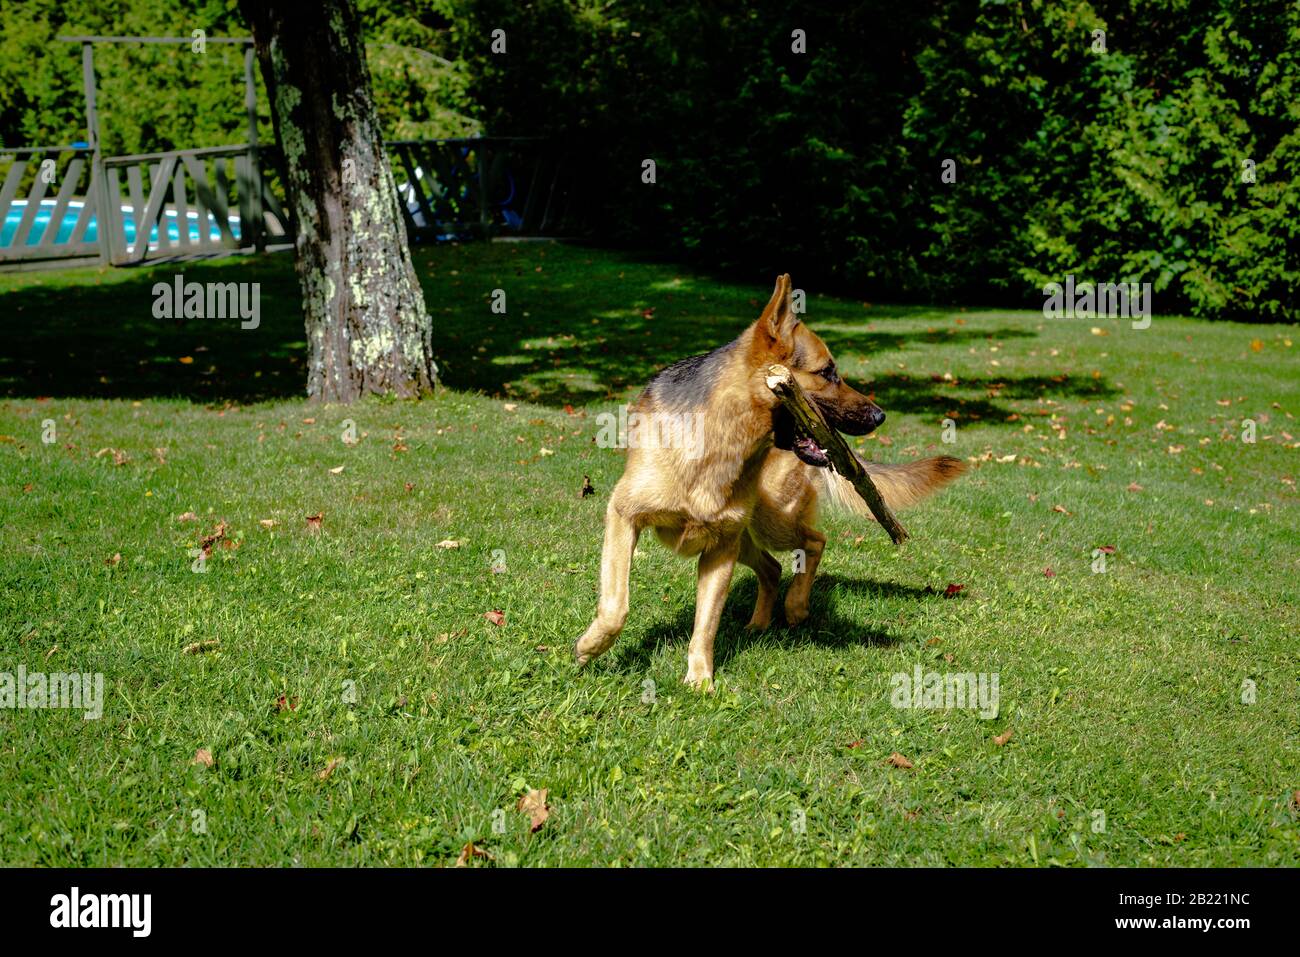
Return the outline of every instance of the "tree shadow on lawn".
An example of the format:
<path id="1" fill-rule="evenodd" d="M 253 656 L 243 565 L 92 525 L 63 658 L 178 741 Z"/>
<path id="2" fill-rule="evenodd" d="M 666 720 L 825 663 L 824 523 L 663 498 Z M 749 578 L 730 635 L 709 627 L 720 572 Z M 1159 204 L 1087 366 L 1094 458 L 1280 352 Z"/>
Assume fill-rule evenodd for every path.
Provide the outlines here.
<path id="1" fill-rule="evenodd" d="M 616 400 L 644 385 L 655 373 L 681 359 L 708 352 L 735 339 L 760 312 L 739 292 L 725 287 L 710 291 L 705 302 L 687 300 L 688 308 L 670 303 L 663 307 L 603 308 L 576 285 L 547 289 L 545 301 L 515 296 L 511 317 L 478 318 L 449 330 L 438 351 L 443 380 L 448 386 L 554 406 Z M 840 360 L 868 357 L 914 344 L 953 345 L 966 342 L 1033 337 L 1037 333 L 1013 327 L 990 329 L 935 329 L 914 333 L 878 330 L 849 332 L 835 329 L 831 319 L 824 330 L 812 324 Z M 641 291 L 628 297 L 636 302 L 664 302 L 664 294 L 647 281 Z M 915 307 L 890 308 L 888 318 L 935 314 L 933 310 Z M 964 387 L 980 387 L 985 380 Z"/>
<path id="2" fill-rule="evenodd" d="M 728 597 L 715 643 L 715 670 L 719 669 L 755 641 L 774 641 L 783 645 L 812 644 L 832 649 L 861 645 L 887 648 L 909 640 L 909 636 L 892 633 L 847 619 L 836 611 L 831 592 L 848 591 L 870 598 L 942 599 L 942 592 L 933 589 L 831 575 L 820 576 L 815 580 L 810 602 L 810 617 L 794 629 L 785 624 L 781 604 L 790 579 L 785 579 L 772 626 L 763 633 L 752 633 L 745 630 L 757 596 L 757 580 L 752 574 L 742 575 L 738 572 Z M 616 644 L 611 655 L 613 669 L 627 673 L 643 673 L 648 667 L 653 653 L 662 645 L 676 646 L 685 655 L 694 623 L 694 601 L 679 609 L 672 621 L 656 623 L 644 633 L 639 641 Z M 632 608 L 628 623 L 634 626 L 636 609 Z"/>
<path id="3" fill-rule="evenodd" d="M 890 373 L 871 382 L 869 396 L 887 412 L 912 413 L 939 418 L 950 417 L 957 421 L 990 419 L 991 424 L 1005 424 L 1012 410 L 996 401 L 1002 399 L 1025 400 L 1050 397 L 1098 400 L 1116 396 L 1117 390 L 1104 379 L 1063 374 L 1052 376 L 996 377 L 960 378 L 954 386 L 937 376 L 920 377 Z M 977 390 L 984 392 L 984 397 L 968 397 L 958 393 L 959 389 L 968 391 Z"/>
<path id="4" fill-rule="evenodd" d="M 710 350 L 734 338 L 759 314 L 767 296 L 737 284 L 674 276 L 675 267 L 622 254 L 576 248 L 555 248 L 548 257 L 480 245 L 416 251 L 415 259 L 434 322 L 434 349 L 446 386 L 559 406 L 620 398 L 678 359 Z M 248 402 L 305 396 L 306 350 L 299 289 L 291 257 L 274 255 L 164 264 L 152 267 L 24 276 L 15 288 L 0 281 L 0 331 L 7 345 L 0 353 L 0 395 L 119 398 L 174 397 L 202 403 Z M 965 379 L 955 384 L 935 376 L 888 374 L 871 383 L 856 381 L 888 411 L 1004 421 L 1008 412 L 996 399 L 1050 396 L 1104 397 L 1114 392 L 1105 382 L 1064 375 Z M 953 316 L 952 311 L 927 307 L 874 307 L 869 314 L 849 300 L 825 300 L 811 324 L 842 359 L 870 357 L 915 344 L 940 346 L 1037 336 L 1026 328 L 939 325 Z M 183 273 L 187 282 L 258 282 L 261 324 L 244 331 L 237 319 L 160 319 L 153 317 L 154 285 Z M 489 309 L 490 286 L 503 281 L 510 287 L 509 314 L 496 316 Z M 933 320 L 937 325 L 923 329 L 879 328 L 895 320 Z M 534 272 L 533 262 L 546 262 L 546 272 Z"/>
<path id="5" fill-rule="evenodd" d="M 444 382 L 451 387 L 554 406 L 616 401 L 630 396 L 661 369 L 681 359 L 709 351 L 734 339 L 759 315 L 769 296 L 765 288 L 700 277 L 655 257 L 636 258 L 627 253 L 558 247 L 549 254 L 497 250 L 479 270 L 510 287 L 507 315 L 491 314 L 486 289 L 444 288 L 437 286 L 447 269 L 456 265 L 461 279 L 469 266 L 466 250 L 450 251 L 452 261 L 424 262 L 426 299 L 435 311 L 436 348 Z M 960 346 L 970 343 L 1036 338 L 1039 333 L 1025 325 L 954 324 L 955 310 L 928 306 L 876 306 L 868 310 L 848 299 L 822 299 L 809 323 L 841 360 L 868 362 L 879 355 L 915 346 Z M 1105 381 L 1067 375 L 965 378 L 955 383 L 933 376 L 887 374 L 869 383 L 849 375 L 850 383 L 874 394 L 887 411 L 1005 421 L 1011 410 L 997 400 L 1048 397 L 1102 398 L 1116 393 Z M 544 262 L 544 273 L 532 271 Z"/>
<path id="6" fill-rule="evenodd" d="M 24 285 L 0 291 L 0 332 L 6 343 L 0 354 L 0 394 L 11 396 L 122 398 L 176 397 L 202 403 L 245 402 L 305 396 L 306 348 L 299 287 L 289 256 L 264 256 L 178 263 L 142 269 L 111 269 L 23 276 Z M 255 282 L 259 284 L 259 326 L 241 330 L 239 319 L 159 319 L 154 317 L 154 285 L 183 273 L 186 282 Z"/>

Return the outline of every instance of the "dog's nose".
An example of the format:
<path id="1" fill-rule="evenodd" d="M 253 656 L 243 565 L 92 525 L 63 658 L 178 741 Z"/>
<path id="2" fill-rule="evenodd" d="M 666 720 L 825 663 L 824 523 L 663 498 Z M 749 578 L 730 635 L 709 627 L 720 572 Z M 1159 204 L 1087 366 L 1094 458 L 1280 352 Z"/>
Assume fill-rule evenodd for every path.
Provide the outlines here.
<path id="1" fill-rule="evenodd" d="M 877 408 L 872 411 L 873 421 L 873 428 L 877 428 L 886 420 L 886 415 L 881 409 Z"/>

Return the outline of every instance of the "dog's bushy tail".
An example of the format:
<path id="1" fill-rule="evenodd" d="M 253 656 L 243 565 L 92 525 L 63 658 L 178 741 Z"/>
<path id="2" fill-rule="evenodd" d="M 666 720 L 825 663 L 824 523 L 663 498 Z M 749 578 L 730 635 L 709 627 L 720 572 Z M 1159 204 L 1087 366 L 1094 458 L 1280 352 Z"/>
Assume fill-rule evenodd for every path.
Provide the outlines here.
<path id="1" fill-rule="evenodd" d="M 950 456 L 938 456 L 900 464 L 873 463 L 857 456 L 891 510 L 896 510 L 911 505 L 959 477 L 967 470 L 966 462 Z M 846 478 L 828 468 L 813 469 L 813 480 L 821 498 L 834 506 L 859 515 L 871 516 L 870 508 Z"/>

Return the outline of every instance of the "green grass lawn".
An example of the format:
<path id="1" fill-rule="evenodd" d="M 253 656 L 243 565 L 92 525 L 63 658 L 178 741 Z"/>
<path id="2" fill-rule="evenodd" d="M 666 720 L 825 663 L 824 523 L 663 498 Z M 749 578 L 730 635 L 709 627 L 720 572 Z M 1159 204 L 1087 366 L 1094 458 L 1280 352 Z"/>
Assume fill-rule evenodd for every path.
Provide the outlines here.
<path id="1" fill-rule="evenodd" d="M 570 649 L 594 611 L 603 507 L 624 459 L 595 445 L 596 414 L 626 400 L 657 367 L 729 340 L 757 315 L 772 285 L 724 282 L 680 268 L 572 246 L 497 244 L 417 252 L 447 389 L 430 401 L 331 407 L 303 403 L 304 348 L 295 279 L 287 257 L 184 265 L 186 279 L 260 281 L 263 325 L 153 319 L 151 286 L 177 267 L 0 276 L 0 671 L 103 673 L 103 718 L 62 710 L 0 710 L 0 863 L 11 865 L 453 865 L 469 840 L 488 853 L 473 865 L 1295 865 L 1300 863 L 1300 619 L 1297 490 L 1300 386 L 1294 328 L 1208 323 L 1160 316 L 1144 331 L 1117 320 L 1050 320 L 1035 313 L 898 308 L 809 294 L 807 319 L 831 346 L 848 381 L 873 393 L 890 420 L 861 450 L 887 462 L 945 451 L 976 463 L 957 485 L 902 516 L 913 540 L 896 550 L 878 527 L 835 514 L 808 624 L 746 635 L 754 575 L 738 570 L 717 643 L 718 690 L 709 696 L 682 687 L 695 571 L 645 535 L 634 563 L 630 623 L 612 652 L 578 673 Z M 923 670 L 999 675 L 1000 713 L 893 708 L 891 675 Z M 547 789 L 551 815 L 535 833 L 515 803 L 528 789 Z M 197 572 L 195 549 L 223 521 L 227 531 Z M 507 315 L 489 312 L 492 289 L 507 290 Z M 1257 422 L 1257 442 L 1241 441 L 1244 418 Z M 942 442 L 944 418 L 956 422 L 955 443 Z M 1097 574 L 1093 550 L 1114 546 Z"/>

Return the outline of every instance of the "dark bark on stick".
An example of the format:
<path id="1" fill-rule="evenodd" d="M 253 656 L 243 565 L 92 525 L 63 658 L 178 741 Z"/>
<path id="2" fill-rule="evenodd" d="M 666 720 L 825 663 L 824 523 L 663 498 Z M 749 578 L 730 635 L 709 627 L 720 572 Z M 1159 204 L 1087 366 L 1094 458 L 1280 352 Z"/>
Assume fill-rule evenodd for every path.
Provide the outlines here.
<path id="1" fill-rule="evenodd" d="M 380 123 L 374 103 L 359 20 L 352 0 L 323 0 L 310 9 L 281 0 L 240 0 L 240 9 L 251 27 L 284 161 L 285 185 L 294 216 L 297 270 L 302 290 L 308 349 L 307 391 L 310 399 L 347 403 L 368 393 L 413 397 L 433 390 L 438 372 L 432 353 L 432 325 L 411 260 L 397 190 L 383 146 Z"/>
<path id="2" fill-rule="evenodd" d="M 789 370 L 781 365 L 769 366 L 766 383 L 794 418 L 797 429 L 813 439 L 826 453 L 834 470 L 850 481 L 858 493 L 864 500 L 879 523 L 889 534 L 894 544 L 902 544 L 909 536 L 888 507 L 860 461 L 849 448 L 838 432 L 829 426 L 798 384 Z"/>

